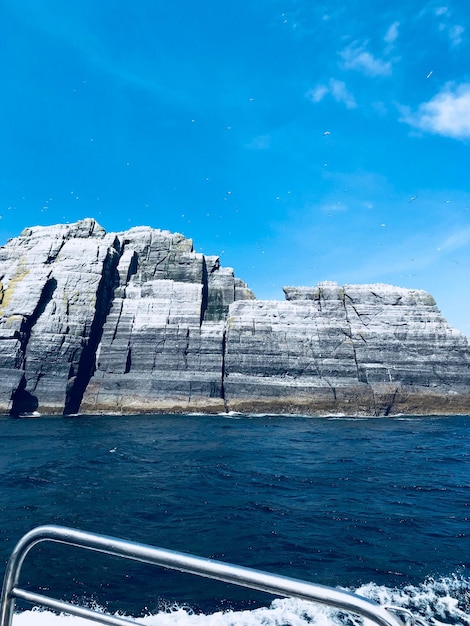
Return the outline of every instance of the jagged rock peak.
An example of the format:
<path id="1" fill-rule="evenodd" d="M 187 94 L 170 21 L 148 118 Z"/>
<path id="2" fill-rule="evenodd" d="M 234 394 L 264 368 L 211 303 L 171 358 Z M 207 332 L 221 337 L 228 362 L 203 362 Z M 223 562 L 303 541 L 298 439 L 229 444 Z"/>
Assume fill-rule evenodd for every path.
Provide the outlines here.
<path id="1" fill-rule="evenodd" d="M 155 399 L 155 387 L 159 398 L 182 393 L 185 398 L 209 397 L 216 392 L 216 404 L 223 408 L 220 391 L 222 366 L 223 323 L 227 316 L 230 304 L 237 300 L 254 297 L 243 281 L 236 279 L 232 268 L 221 268 L 218 257 L 208 257 L 194 252 L 192 241 L 180 234 L 146 227 L 137 227 L 118 233 L 108 233 L 93 219 L 88 218 L 72 224 L 28 228 L 0 249 L 0 411 L 16 414 L 35 411 L 72 413 L 78 411 L 85 391 L 90 394 L 90 377 L 105 376 L 105 385 L 115 385 L 110 406 L 115 407 L 122 381 L 125 401 L 130 402 L 127 386 L 139 387 L 139 407 Z M 101 389 L 97 402 L 109 408 L 106 389 Z M 182 365 L 190 370 L 184 375 L 181 371 Z"/>
<path id="2" fill-rule="evenodd" d="M 105 230 L 94 218 L 86 218 L 75 223 L 67 224 L 60 224 L 49 226 L 38 226 L 25 228 L 20 234 L 20 238 L 31 237 L 41 237 L 45 236 L 49 238 L 55 237 L 64 239 L 75 238 L 85 238 L 96 237 L 103 238 L 106 234 Z"/>

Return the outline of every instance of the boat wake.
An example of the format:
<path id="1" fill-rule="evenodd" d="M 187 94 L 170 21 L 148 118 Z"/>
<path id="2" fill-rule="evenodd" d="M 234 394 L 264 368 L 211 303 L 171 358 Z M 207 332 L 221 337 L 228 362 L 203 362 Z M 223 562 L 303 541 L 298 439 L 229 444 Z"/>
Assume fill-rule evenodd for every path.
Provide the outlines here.
<path id="1" fill-rule="evenodd" d="M 144 626 L 302 626 L 309 624 L 320 626 L 372 626 L 368 621 L 322 605 L 296 599 L 274 599 L 269 606 L 250 610 L 237 611 L 231 610 L 217 612 L 207 615 L 202 613 L 196 614 L 190 606 L 168 605 L 161 601 L 159 612 L 135 619 Z M 444 624 L 470 626 L 470 579 L 459 577 L 430 579 L 418 586 L 409 585 L 402 588 L 390 588 L 369 583 L 358 589 L 348 589 L 382 604 L 405 608 L 432 626 L 440 626 Z M 92 623 L 81 618 L 55 614 L 49 611 L 35 609 L 14 614 L 13 626 L 83 626 Z"/>

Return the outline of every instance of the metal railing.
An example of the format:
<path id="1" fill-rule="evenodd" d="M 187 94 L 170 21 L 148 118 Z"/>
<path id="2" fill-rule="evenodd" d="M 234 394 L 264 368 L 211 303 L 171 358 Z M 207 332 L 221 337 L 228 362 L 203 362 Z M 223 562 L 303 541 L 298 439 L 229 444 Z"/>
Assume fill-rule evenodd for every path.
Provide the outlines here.
<path id="1" fill-rule="evenodd" d="M 404 624 L 388 610 L 373 601 L 349 592 L 231 564 L 102 535 L 64 527 L 50 525 L 38 527 L 23 536 L 14 549 L 7 564 L 3 585 L 0 608 L 0 626 L 11 626 L 15 605 L 15 599 L 19 599 L 57 611 L 116 626 L 136 624 L 134 621 L 89 609 L 20 588 L 18 584 L 22 565 L 29 551 L 38 543 L 48 541 L 61 543 L 128 559 L 142 562 L 197 575 L 269 593 L 273 595 L 298 598 L 323 604 L 367 618 L 381 626 L 400 626 Z"/>

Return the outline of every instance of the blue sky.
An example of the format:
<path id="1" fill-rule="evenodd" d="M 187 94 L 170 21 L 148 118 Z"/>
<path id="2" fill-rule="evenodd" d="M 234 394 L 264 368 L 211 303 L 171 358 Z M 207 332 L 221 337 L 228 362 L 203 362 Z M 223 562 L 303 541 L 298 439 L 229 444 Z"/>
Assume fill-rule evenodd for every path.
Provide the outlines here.
<path id="1" fill-rule="evenodd" d="M 0 9 L 1 76 L 0 243 L 19 234 L 25 226 L 55 224 L 93 216 L 108 232 L 144 225 L 180 232 L 193 239 L 196 251 L 217 255 L 263 299 L 283 299 L 282 285 L 313 285 L 322 280 L 337 280 L 340 284 L 381 282 L 431 291 L 449 322 L 470 336 L 470 4 L 463 2 L 397 0 L 384 10 L 373 0 L 315 2 L 303 0 L 175 0 L 164 2 L 157 0 L 3 0 Z"/>

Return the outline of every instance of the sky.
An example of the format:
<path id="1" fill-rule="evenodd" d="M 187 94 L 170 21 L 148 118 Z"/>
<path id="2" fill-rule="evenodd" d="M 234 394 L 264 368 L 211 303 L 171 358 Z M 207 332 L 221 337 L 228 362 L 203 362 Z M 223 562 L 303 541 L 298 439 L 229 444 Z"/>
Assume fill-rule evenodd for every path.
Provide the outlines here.
<path id="1" fill-rule="evenodd" d="M 284 299 L 282 285 L 314 285 L 323 280 L 351 283 L 383 283 L 430 291 L 449 323 L 470 336 L 470 9 L 468 2 L 395 0 L 388 9 L 374 0 L 200 0 L 40 0 L 2 0 L 0 7 L 0 65 L 2 94 L 0 100 L 0 245 L 29 226 L 72 222 L 92 216 L 109 232 L 142 225 L 179 232 L 192 239 L 196 251 L 217 256 L 262 299 Z"/>

